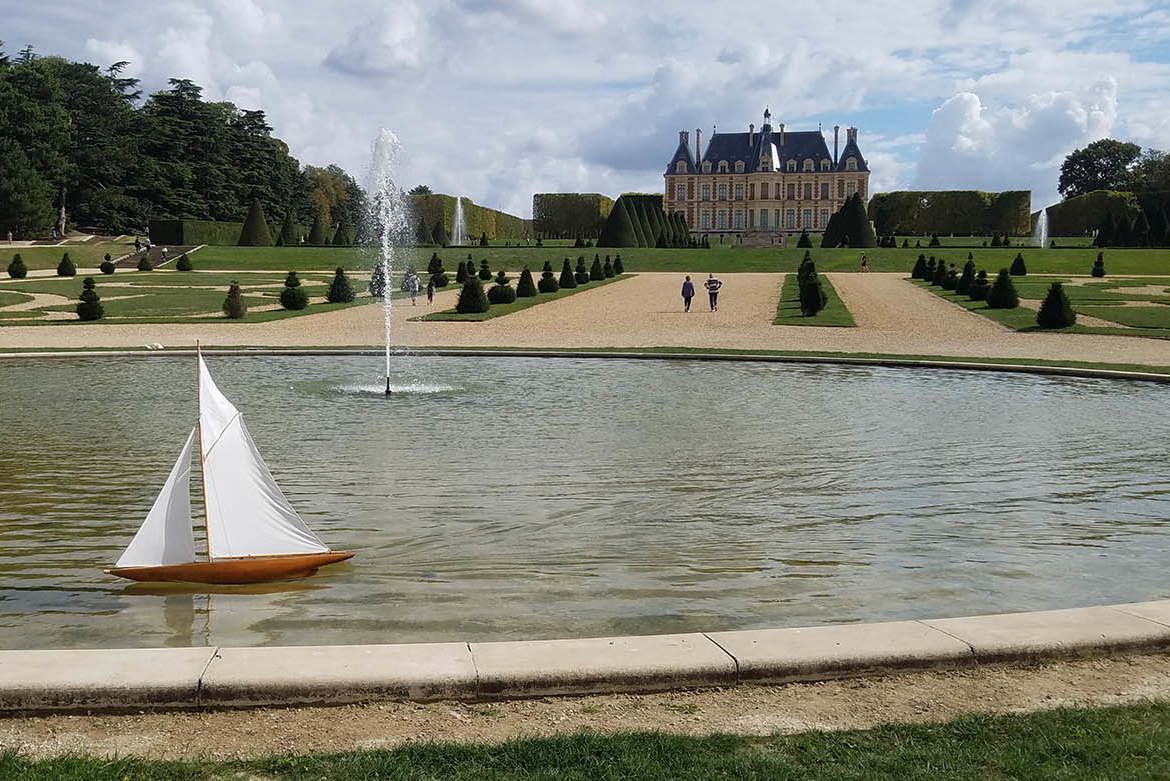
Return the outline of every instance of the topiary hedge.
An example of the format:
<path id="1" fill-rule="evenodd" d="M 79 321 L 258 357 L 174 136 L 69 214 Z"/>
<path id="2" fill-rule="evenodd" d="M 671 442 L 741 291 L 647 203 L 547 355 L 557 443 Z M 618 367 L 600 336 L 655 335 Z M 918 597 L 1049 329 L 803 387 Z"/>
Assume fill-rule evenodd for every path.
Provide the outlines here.
<path id="1" fill-rule="evenodd" d="M 595 257 L 589 272 L 589 281 L 600 281 L 606 278 L 603 267 L 598 256 L 595 255 Z"/>
<path id="2" fill-rule="evenodd" d="M 488 311 L 490 305 L 483 289 L 482 282 L 475 276 L 470 276 L 465 281 L 460 293 L 456 306 L 456 311 L 461 314 L 478 313 L 483 313 Z"/>
<path id="3" fill-rule="evenodd" d="M 1013 276 L 1025 276 L 1027 272 L 1024 260 L 1022 254 L 1018 252 L 1011 265 L 1009 273 Z"/>
<path id="4" fill-rule="evenodd" d="M 1060 282 L 1052 282 L 1048 292 L 1037 313 L 1036 321 L 1039 327 L 1048 329 L 1069 327 L 1076 322 L 1076 315 Z"/>
<path id="5" fill-rule="evenodd" d="M 562 288 L 575 288 L 577 284 L 569 259 L 566 257 L 563 262 L 563 265 L 559 280 L 559 286 Z"/>
<path id="6" fill-rule="evenodd" d="M 986 301 L 991 285 L 987 277 L 987 272 L 984 270 L 980 270 L 970 285 L 968 291 L 968 298 L 973 301 Z"/>
<path id="7" fill-rule="evenodd" d="M 516 297 L 534 297 L 538 293 L 531 273 L 526 265 L 522 271 L 517 285 L 516 292 Z"/>
<path id="8" fill-rule="evenodd" d="M 543 267 L 541 278 L 538 283 L 539 292 L 544 293 L 556 293 L 559 289 L 559 284 L 552 267 L 551 262 L 546 260 Z"/>
<path id="9" fill-rule="evenodd" d="M 971 285 L 975 278 L 975 265 L 972 259 L 968 259 L 964 266 L 962 274 L 959 278 L 954 289 L 957 294 L 968 294 Z"/>
<path id="10" fill-rule="evenodd" d="M 16 253 L 7 268 L 7 272 L 10 278 L 18 279 L 25 278 L 28 272 L 27 267 L 22 258 L 21 254 Z"/>
<path id="11" fill-rule="evenodd" d="M 83 290 L 80 296 L 80 301 L 76 307 L 76 313 L 81 321 L 90 321 L 100 319 L 105 311 L 100 303 L 100 298 L 95 289 L 95 280 L 91 277 L 87 277 L 83 282 Z"/>
<path id="12" fill-rule="evenodd" d="M 71 277 L 76 276 L 76 268 L 70 258 L 69 254 L 65 252 L 57 268 L 56 276 L 65 277 Z"/>
<path id="13" fill-rule="evenodd" d="M 1100 278 L 1105 276 L 1105 270 L 1104 266 L 1103 253 L 1099 252 L 1091 270 L 1091 276 Z"/>
<path id="14" fill-rule="evenodd" d="M 289 271 L 284 283 L 285 287 L 281 292 L 280 297 L 281 305 L 288 310 L 302 310 L 308 306 L 309 298 L 300 281 L 295 271 Z"/>
<path id="15" fill-rule="evenodd" d="M 603 274 L 605 278 L 611 278 L 615 276 L 615 271 L 613 265 L 610 260 L 610 256 L 606 255 L 603 267 Z"/>
<path id="16" fill-rule="evenodd" d="M 489 266 L 489 262 L 485 257 L 481 262 L 478 274 L 479 279 L 483 281 L 488 281 L 492 280 L 493 276 Z"/>
<path id="17" fill-rule="evenodd" d="M 238 282 L 232 281 L 223 305 L 222 310 L 225 316 L 232 319 L 239 319 L 244 317 L 247 311 L 247 306 L 242 296 Z"/>
<path id="18" fill-rule="evenodd" d="M 139 260 L 137 264 L 137 271 L 153 271 L 154 267 L 147 255 L 144 254 Z"/>
<path id="19" fill-rule="evenodd" d="M 579 256 L 574 271 L 574 279 L 578 285 L 587 284 L 591 278 L 590 274 L 585 265 L 585 260 L 583 256 Z"/>
<path id="20" fill-rule="evenodd" d="M 1008 269 L 1001 269 L 996 280 L 988 292 L 987 299 L 988 307 L 994 309 L 1012 309 L 1018 307 L 1019 303 L 1018 295 L 1010 276 Z"/>
<path id="21" fill-rule="evenodd" d="M 513 303 L 517 297 L 517 292 L 512 288 L 504 271 L 500 270 L 497 274 L 494 285 L 487 291 L 488 299 L 491 304 L 504 304 Z"/>
<path id="22" fill-rule="evenodd" d="M 246 218 L 242 227 L 237 244 L 239 246 L 272 246 L 273 242 L 260 202 L 257 198 L 253 198 Z"/>
<path id="23" fill-rule="evenodd" d="M 193 265 L 188 257 L 187 253 L 182 253 L 176 261 L 176 271 L 188 272 L 193 270 Z"/>
<path id="24" fill-rule="evenodd" d="M 911 275 L 911 279 L 925 279 L 927 268 L 925 255 L 920 253 L 913 268 Z"/>
<path id="25" fill-rule="evenodd" d="M 337 267 L 335 271 L 335 275 L 326 296 L 326 300 L 331 303 L 346 303 L 351 302 L 355 299 L 355 295 L 351 285 L 342 267 Z"/>

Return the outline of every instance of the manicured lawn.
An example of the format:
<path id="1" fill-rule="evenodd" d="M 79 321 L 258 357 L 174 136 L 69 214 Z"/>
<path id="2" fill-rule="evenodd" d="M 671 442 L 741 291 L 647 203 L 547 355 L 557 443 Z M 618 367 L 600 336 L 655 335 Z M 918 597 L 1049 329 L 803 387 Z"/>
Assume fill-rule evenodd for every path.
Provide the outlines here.
<path id="1" fill-rule="evenodd" d="M 908 781 L 915 779 L 1162 779 L 1170 776 L 1170 705 L 1157 702 L 1096 709 L 1063 708 L 1030 714 L 964 717 L 941 724 L 882 726 L 874 729 L 751 737 L 724 734 L 692 737 L 647 732 L 611 735 L 584 733 L 568 736 L 514 739 L 497 745 L 469 743 L 418 743 L 392 749 L 303 756 L 280 755 L 254 760 L 176 762 L 123 758 L 101 759 L 75 756 L 33 761 L 11 752 L 0 755 L 0 777 L 26 780 L 250 778 L 301 779 L 350 778 L 441 779 L 837 779 Z"/>
<path id="2" fill-rule="evenodd" d="M 802 314 L 800 309 L 798 279 L 796 273 L 790 273 L 785 276 L 774 325 L 819 326 L 855 327 L 855 323 L 852 316 L 839 297 L 829 279 L 823 275 L 819 276 L 827 301 L 825 308 L 814 316 L 808 318 Z"/>
<path id="3" fill-rule="evenodd" d="M 415 318 L 412 320 L 443 321 L 482 321 L 506 315 L 537 305 L 569 296 L 576 293 L 594 289 L 628 278 L 628 273 L 607 279 L 579 285 L 575 288 L 562 288 L 554 293 L 537 293 L 535 297 L 521 298 L 510 304 L 492 304 L 486 313 L 460 314 L 453 308 L 432 313 Z M 485 288 L 490 287 L 490 283 L 485 283 Z"/>
<path id="4" fill-rule="evenodd" d="M 115 258 L 133 251 L 133 242 L 115 242 L 94 240 L 83 244 L 46 247 L 14 247 L 0 246 L 0 273 L 4 272 L 15 254 L 20 254 L 25 265 L 31 270 L 56 268 L 60 262 L 63 254 L 68 253 L 73 263 L 79 268 L 96 268 L 102 261 L 106 252 Z M 2 278 L 8 278 L 5 273 Z"/>
<path id="5" fill-rule="evenodd" d="M 17 292 L 11 292 L 0 290 L 0 307 L 16 304 L 31 300 L 30 296 L 23 295 Z"/>

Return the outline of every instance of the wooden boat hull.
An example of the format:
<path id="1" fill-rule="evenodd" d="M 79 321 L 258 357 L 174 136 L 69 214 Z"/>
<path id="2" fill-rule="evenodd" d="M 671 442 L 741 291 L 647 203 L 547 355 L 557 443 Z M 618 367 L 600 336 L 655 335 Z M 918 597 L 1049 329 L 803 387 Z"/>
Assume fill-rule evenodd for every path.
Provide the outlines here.
<path id="1" fill-rule="evenodd" d="M 117 568 L 106 570 L 108 574 L 140 582 L 174 582 L 216 584 L 222 585 L 260 583 L 308 577 L 314 575 L 320 567 L 346 560 L 352 557 L 353 553 L 339 551 L 316 554 L 299 554 L 275 556 L 261 556 L 167 565 Z"/>

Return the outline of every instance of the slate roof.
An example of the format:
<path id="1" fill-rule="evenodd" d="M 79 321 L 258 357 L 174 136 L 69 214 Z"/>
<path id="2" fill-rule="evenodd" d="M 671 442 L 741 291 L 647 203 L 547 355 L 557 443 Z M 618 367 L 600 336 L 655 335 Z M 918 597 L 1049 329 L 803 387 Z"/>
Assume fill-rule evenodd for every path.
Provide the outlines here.
<path id="1" fill-rule="evenodd" d="M 867 163 L 861 153 L 855 141 L 849 138 L 839 157 L 835 171 L 845 171 L 846 159 L 851 155 L 857 159 L 857 171 L 869 171 Z"/>
<path id="2" fill-rule="evenodd" d="M 734 174 L 736 161 L 744 161 L 746 172 L 758 172 L 761 153 L 767 149 L 775 170 L 784 171 L 788 160 L 796 161 L 798 169 L 806 158 L 813 159 L 819 172 L 820 160 L 832 160 L 825 140 L 821 133 L 816 131 L 785 132 L 781 143 L 781 134 L 765 125 L 749 145 L 749 132 L 729 133 L 715 133 L 704 152 L 702 162 L 710 160 L 713 172 L 717 171 L 719 162 L 725 160 Z"/>
<path id="3" fill-rule="evenodd" d="M 681 139 L 673 157 L 667 167 L 667 173 L 676 173 L 676 165 L 679 160 L 684 160 L 687 164 L 687 173 L 697 173 L 694 159 L 687 140 Z"/>

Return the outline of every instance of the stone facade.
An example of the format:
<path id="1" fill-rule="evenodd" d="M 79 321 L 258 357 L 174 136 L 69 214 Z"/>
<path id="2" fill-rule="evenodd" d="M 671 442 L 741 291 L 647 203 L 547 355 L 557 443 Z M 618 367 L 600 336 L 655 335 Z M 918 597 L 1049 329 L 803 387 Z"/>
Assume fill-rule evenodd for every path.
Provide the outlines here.
<path id="1" fill-rule="evenodd" d="M 798 234 L 805 229 L 811 234 L 822 233 L 830 217 L 856 191 L 867 201 L 869 168 L 857 145 L 857 128 L 847 128 L 845 148 L 838 153 L 839 127 L 834 127 L 834 149 L 831 155 L 821 131 L 786 132 L 783 122 L 773 130 L 770 113 L 765 110 L 763 126 L 757 132 L 752 124 L 746 133 L 714 133 L 707 148 L 703 150 L 701 131 L 696 129 L 693 153 L 688 131 L 680 131 L 679 145 L 665 172 L 664 208 L 669 212 L 683 212 L 693 234 L 728 235 L 757 246 Z"/>

